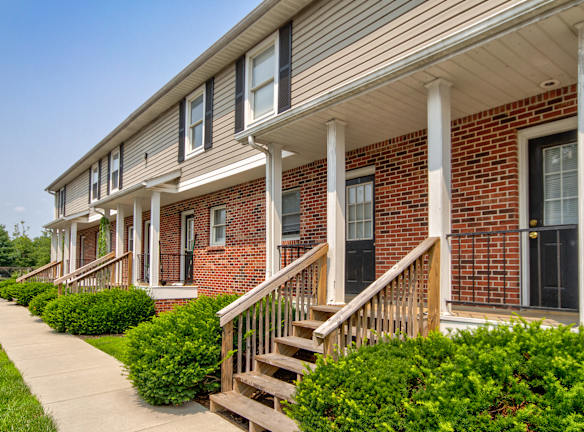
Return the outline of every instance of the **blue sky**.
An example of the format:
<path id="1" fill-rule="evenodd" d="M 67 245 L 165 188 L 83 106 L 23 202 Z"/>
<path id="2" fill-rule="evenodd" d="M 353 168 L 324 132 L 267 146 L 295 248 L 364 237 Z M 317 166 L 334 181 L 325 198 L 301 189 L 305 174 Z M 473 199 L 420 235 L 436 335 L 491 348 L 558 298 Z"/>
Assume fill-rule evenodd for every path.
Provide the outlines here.
<path id="1" fill-rule="evenodd" d="M 23 219 L 30 227 L 30 235 L 39 235 L 42 226 L 52 218 L 52 197 L 43 189 L 54 179 L 113 129 L 135 109 L 227 31 L 256 6 L 261 0 L 188 1 L 138 0 L 50 1 L 0 0 L 0 222 L 11 232 L 15 223 Z"/>

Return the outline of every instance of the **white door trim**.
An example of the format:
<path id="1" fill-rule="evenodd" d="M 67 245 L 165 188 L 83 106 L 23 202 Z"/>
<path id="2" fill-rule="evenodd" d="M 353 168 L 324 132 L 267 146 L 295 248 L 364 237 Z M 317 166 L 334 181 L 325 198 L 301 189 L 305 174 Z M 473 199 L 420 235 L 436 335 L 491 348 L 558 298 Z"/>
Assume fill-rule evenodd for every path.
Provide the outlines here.
<path id="1" fill-rule="evenodd" d="M 518 144 L 519 170 L 519 229 L 529 228 L 529 151 L 528 144 L 531 139 L 555 134 L 577 129 L 577 116 L 564 119 L 535 126 L 519 130 L 517 134 Z M 522 258 L 520 275 L 521 299 L 523 305 L 529 305 L 530 300 L 529 295 L 529 250 L 527 238 L 527 233 L 523 234 L 521 254 Z"/>
<path id="2" fill-rule="evenodd" d="M 185 244 L 186 222 L 186 217 L 190 215 L 194 215 L 194 211 L 193 209 L 181 212 L 181 219 L 180 242 L 180 255 L 185 249 Z M 180 282 L 184 284 L 184 275 L 185 271 L 184 264 L 184 260 L 181 255 L 179 258 L 180 262 Z"/>

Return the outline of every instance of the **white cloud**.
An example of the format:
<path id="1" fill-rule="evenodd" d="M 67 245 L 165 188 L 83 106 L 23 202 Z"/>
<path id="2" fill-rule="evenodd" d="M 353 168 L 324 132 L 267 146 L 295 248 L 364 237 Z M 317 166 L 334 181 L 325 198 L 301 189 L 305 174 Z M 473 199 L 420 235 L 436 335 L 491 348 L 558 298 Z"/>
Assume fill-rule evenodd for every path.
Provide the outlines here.
<path id="1" fill-rule="evenodd" d="M 14 211 L 18 213 L 22 213 L 26 210 L 25 207 L 21 206 L 15 206 L 13 209 Z"/>

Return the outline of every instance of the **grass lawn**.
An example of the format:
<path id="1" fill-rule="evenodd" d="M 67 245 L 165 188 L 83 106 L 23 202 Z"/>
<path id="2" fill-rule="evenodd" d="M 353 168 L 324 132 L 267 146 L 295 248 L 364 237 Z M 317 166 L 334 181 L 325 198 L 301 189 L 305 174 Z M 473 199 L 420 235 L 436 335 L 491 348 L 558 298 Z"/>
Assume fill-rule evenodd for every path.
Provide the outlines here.
<path id="1" fill-rule="evenodd" d="M 123 363 L 125 363 L 125 358 L 126 352 L 127 338 L 123 335 L 107 335 L 109 336 L 89 337 L 83 339 L 91 345 L 101 350 L 114 357 Z"/>
<path id="2" fill-rule="evenodd" d="M 19 372 L 9 359 L 4 351 L 0 348 L 0 431 L 5 432 L 57 432 L 56 427 L 52 419 L 44 413 L 43 408 L 37 400 L 30 392 L 23 380 Z"/>

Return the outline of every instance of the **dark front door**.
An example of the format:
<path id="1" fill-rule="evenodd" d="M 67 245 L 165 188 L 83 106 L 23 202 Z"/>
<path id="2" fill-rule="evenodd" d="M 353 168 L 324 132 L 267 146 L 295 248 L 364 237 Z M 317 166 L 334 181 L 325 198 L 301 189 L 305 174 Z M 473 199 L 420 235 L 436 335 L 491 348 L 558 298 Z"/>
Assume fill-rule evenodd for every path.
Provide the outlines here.
<path id="1" fill-rule="evenodd" d="M 185 247 L 183 257 L 184 261 L 183 266 L 184 270 L 183 279 L 185 283 L 192 283 L 193 279 L 193 252 L 195 244 L 194 216 L 195 215 L 187 215 L 185 219 L 184 243 Z"/>
<path id="2" fill-rule="evenodd" d="M 359 293 L 375 280 L 374 212 L 374 176 L 368 176 L 346 181 L 346 260 L 345 264 L 346 272 L 345 290 L 347 295 L 354 295 Z"/>
<path id="3" fill-rule="evenodd" d="M 529 228 L 546 228 L 529 232 L 530 268 L 530 306 L 577 309 L 578 303 L 578 261 L 577 232 L 578 214 L 577 153 L 576 130 L 535 139 L 529 140 Z"/>

